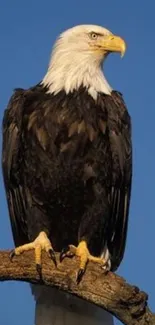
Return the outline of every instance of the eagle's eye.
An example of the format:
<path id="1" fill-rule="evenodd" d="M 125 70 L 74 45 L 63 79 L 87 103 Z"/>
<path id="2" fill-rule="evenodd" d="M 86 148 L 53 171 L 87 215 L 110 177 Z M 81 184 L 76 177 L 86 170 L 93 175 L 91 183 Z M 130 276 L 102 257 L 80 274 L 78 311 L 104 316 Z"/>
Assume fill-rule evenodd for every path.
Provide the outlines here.
<path id="1" fill-rule="evenodd" d="M 98 34 L 94 33 L 96 32 L 91 32 L 90 35 L 91 39 L 93 39 L 94 40 L 98 38 Z"/>

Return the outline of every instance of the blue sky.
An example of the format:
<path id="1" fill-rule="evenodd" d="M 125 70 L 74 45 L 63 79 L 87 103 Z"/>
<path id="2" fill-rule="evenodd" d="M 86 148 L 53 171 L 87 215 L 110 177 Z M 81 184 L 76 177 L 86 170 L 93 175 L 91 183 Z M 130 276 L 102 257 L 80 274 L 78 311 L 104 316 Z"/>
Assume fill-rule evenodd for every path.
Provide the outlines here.
<path id="1" fill-rule="evenodd" d="M 111 55 L 105 63 L 105 74 L 112 87 L 122 92 L 132 118 L 133 134 L 134 172 L 128 238 L 126 252 L 123 263 L 117 272 L 123 276 L 131 283 L 135 284 L 148 293 L 151 308 L 155 310 L 155 301 L 154 274 L 155 220 L 154 215 L 155 175 L 154 171 L 155 159 L 155 147 L 154 143 L 155 135 L 154 123 L 155 119 L 155 108 L 154 99 L 155 83 L 154 79 L 155 71 L 154 59 L 155 55 L 155 22 L 154 17 L 155 5 L 153 1 L 131 1 L 78 0 L 52 1 L 30 0 L 24 1 L 0 0 L 0 31 L 1 35 L 0 68 L 1 75 L 0 118 L 2 120 L 3 113 L 13 89 L 17 87 L 29 87 L 41 80 L 46 71 L 52 45 L 57 35 L 62 31 L 74 25 L 88 23 L 101 25 L 122 36 L 126 40 L 128 48 L 125 56 L 122 61 L 118 55 Z M 11 282 L 0 283 L 0 324 L 7 325 L 32 325 L 34 316 L 34 304 L 27 284 Z M 5 198 L 2 176 L 0 174 L 0 198 L 1 214 L 0 223 L 1 230 L 0 243 L 0 249 L 12 248 L 13 244 Z"/>

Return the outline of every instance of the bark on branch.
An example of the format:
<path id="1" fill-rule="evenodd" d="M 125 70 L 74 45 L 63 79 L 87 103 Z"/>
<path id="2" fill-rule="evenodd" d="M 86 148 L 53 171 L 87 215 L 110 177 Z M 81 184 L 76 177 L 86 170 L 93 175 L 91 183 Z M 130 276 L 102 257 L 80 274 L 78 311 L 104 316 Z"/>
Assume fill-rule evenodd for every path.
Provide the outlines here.
<path id="1" fill-rule="evenodd" d="M 53 286 L 77 296 L 97 305 L 111 313 L 124 324 L 129 325 L 155 325 L 155 314 L 151 313 L 147 304 L 148 297 L 146 293 L 140 291 L 137 287 L 127 284 L 125 280 L 117 275 L 110 272 L 104 275 L 99 266 L 93 263 L 89 263 L 86 274 L 85 274 L 81 283 L 77 286 L 75 279 L 78 266 L 78 259 L 65 259 L 56 269 L 52 262 L 44 252 L 42 255 L 43 266 L 42 273 L 42 281 L 36 271 L 33 252 L 27 252 L 20 256 L 14 258 L 12 263 L 9 258 L 9 251 L 0 251 L 0 281 L 11 280 L 25 281 L 32 283 L 45 284 L 49 286 Z M 58 259 L 58 253 L 57 255 L 57 261 Z"/>

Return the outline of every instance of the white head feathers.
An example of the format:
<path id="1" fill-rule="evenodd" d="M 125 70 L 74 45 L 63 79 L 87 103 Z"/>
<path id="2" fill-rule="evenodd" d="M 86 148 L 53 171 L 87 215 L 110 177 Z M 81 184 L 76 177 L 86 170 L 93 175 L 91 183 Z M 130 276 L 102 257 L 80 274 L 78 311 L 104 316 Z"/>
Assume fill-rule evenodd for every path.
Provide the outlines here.
<path id="1" fill-rule="evenodd" d="M 101 67 L 102 63 L 107 55 L 107 52 L 102 49 L 100 43 L 107 37 L 113 34 L 106 29 L 99 26 L 89 25 L 80 25 L 72 28 L 62 33 L 59 37 L 55 44 L 52 52 L 51 59 L 49 65 L 48 70 L 42 82 L 43 85 L 49 87 L 49 92 L 55 94 L 64 89 L 66 93 L 72 92 L 73 90 L 77 89 L 82 85 L 86 87 L 91 96 L 95 99 L 97 98 L 97 93 L 102 92 L 106 94 L 111 94 L 112 89 L 109 85 L 105 78 Z"/>

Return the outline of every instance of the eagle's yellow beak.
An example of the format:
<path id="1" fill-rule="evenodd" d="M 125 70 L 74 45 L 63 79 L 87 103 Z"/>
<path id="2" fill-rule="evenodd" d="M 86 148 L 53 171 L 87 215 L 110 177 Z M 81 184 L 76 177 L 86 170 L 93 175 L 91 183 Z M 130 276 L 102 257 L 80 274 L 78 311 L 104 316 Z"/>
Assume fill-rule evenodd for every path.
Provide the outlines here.
<path id="1" fill-rule="evenodd" d="M 98 46 L 104 50 L 104 51 L 113 52 L 117 52 L 121 53 L 121 57 L 123 57 L 125 53 L 126 49 L 126 44 L 124 40 L 120 37 L 115 35 L 109 35 L 105 37 L 103 38 L 105 39 L 100 39 L 98 42 Z"/>

